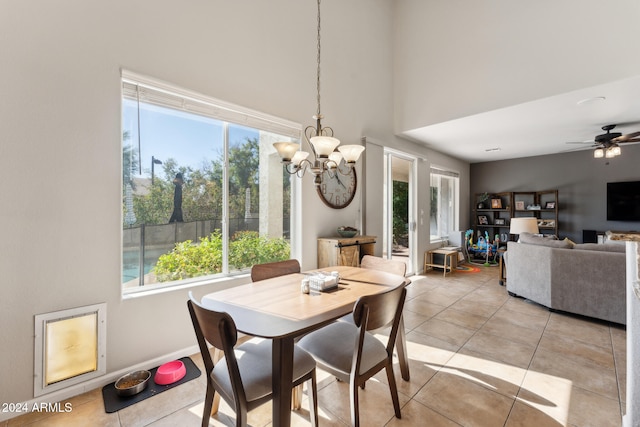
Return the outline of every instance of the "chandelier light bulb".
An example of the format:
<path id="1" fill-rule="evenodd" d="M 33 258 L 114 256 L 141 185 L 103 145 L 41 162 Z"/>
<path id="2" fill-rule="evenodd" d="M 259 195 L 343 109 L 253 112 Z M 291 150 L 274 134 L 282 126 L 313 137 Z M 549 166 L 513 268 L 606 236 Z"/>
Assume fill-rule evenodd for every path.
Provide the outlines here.
<path id="1" fill-rule="evenodd" d="M 273 145 L 282 159 L 283 162 L 290 162 L 295 154 L 299 148 L 299 144 L 292 142 L 277 142 L 273 144 Z"/>
<path id="2" fill-rule="evenodd" d="M 309 156 L 309 153 L 304 151 L 296 151 L 294 155 L 291 160 L 291 162 L 294 166 L 298 166 L 304 160 Z"/>
<path id="3" fill-rule="evenodd" d="M 352 164 L 356 162 L 359 158 L 362 152 L 364 151 L 365 147 L 360 145 L 345 145 L 337 148 L 342 154 L 345 160 L 348 164 Z"/>
<path id="4" fill-rule="evenodd" d="M 343 158 L 343 155 L 338 151 L 334 151 L 328 156 L 329 160 L 335 163 L 335 165 L 331 164 L 330 167 L 338 167 Z"/>
<path id="5" fill-rule="evenodd" d="M 317 156 L 320 158 L 328 158 L 329 156 L 341 142 L 336 138 L 327 136 L 316 136 L 309 139 L 313 146 Z"/>
<path id="6" fill-rule="evenodd" d="M 595 149 L 593 154 L 594 158 L 603 158 L 604 156 L 604 151 L 602 148 L 599 148 Z"/>

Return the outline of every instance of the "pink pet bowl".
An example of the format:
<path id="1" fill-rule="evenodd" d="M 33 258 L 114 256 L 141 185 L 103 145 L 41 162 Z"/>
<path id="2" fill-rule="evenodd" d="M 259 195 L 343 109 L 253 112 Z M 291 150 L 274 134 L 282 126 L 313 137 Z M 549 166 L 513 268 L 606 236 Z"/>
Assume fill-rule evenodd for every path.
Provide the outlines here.
<path id="1" fill-rule="evenodd" d="M 186 369 L 184 363 L 178 359 L 174 361 L 168 362 L 160 366 L 157 370 L 154 377 L 154 382 L 159 385 L 165 385 L 173 383 L 178 381 L 184 377 L 186 373 Z"/>

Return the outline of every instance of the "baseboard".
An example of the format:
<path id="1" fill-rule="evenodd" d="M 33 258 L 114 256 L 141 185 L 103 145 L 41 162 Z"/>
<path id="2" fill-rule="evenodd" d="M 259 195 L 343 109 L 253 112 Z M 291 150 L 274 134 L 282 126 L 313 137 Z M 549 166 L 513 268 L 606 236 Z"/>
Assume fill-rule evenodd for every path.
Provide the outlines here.
<path id="1" fill-rule="evenodd" d="M 100 376 L 79 384 L 73 385 L 61 390 L 55 391 L 15 405 L 18 407 L 27 409 L 20 412 L 4 412 L 0 411 L 0 422 L 22 415 L 27 412 L 31 412 L 31 408 L 38 408 L 41 404 L 56 403 L 101 387 L 115 381 L 121 376 L 129 372 L 144 369 L 151 369 L 164 363 L 184 357 L 190 356 L 200 352 L 198 345 L 194 345 L 132 366 Z"/>

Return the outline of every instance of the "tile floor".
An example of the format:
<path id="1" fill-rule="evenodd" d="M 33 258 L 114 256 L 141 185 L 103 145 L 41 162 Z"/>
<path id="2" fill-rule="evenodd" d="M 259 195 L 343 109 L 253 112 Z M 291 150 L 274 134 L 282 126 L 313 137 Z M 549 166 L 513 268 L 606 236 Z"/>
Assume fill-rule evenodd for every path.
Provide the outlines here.
<path id="1" fill-rule="evenodd" d="M 403 382 L 396 367 L 403 419 L 395 419 L 384 374 L 367 383 L 366 389 L 360 395 L 362 426 L 395 426 L 560 427 L 614 427 L 621 426 L 625 395 L 626 333 L 622 327 L 551 312 L 531 302 L 508 296 L 505 288 L 498 285 L 498 268 L 482 267 L 480 273 L 458 273 L 446 278 L 437 273 L 413 277 L 405 307 L 405 315 L 412 380 Z M 71 399 L 73 412 L 61 414 L 29 414 L 0 423 L 0 427 L 17 426 L 191 426 L 200 426 L 206 381 L 201 377 L 113 414 L 105 414 L 100 388 Z M 319 371 L 320 426 L 349 426 L 349 402 L 347 386 Z M 271 426 L 269 403 L 250 413 L 248 422 L 253 426 Z M 223 404 L 220 414 L 210 420 L 210 426 L 234 425 L 233 412 Z M 293 426 L 309 425 L 306 399 L 303 408 L 292 415 Z M 194 354 L 193 358 L 201 367 L 201 358 Z"/>

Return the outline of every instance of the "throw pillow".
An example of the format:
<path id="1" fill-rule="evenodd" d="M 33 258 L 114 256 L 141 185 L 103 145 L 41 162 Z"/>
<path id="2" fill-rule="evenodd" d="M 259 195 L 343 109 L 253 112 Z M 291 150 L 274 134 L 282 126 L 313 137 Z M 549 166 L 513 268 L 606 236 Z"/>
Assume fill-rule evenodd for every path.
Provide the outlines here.
<path id="1" fill-rule="evenodd" d="M 585 243 L 581 244 L 576 244 L 573 249 L 580 250 L 601 251 L 606 252 L 610 252 L 625 253 L 626 251 L 626 246 L 608 244 L 610 245 L 603 244 L 591 243 Z"/>
<path id="2" fill-rule="evenodd" d="M 531 233 L 525 233 L 520 233 L 520 242 L 523 243 L 555 248 L 566 249 L 571 249 L 574 243 L 567 239 L 563 240 L 556 240 L 548 238 L 537 236 Z"/>

